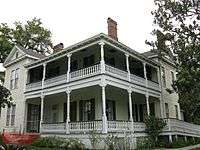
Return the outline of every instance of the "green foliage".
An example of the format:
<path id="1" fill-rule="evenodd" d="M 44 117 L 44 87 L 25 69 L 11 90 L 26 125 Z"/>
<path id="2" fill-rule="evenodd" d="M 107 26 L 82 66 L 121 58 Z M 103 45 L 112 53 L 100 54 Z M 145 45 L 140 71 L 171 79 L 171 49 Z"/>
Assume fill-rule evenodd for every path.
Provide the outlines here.
<path id="1" fill-rule="evenodd" d="M 37 52 L 42 53 L 48 52 L 48 46 L 51 46 L 51 32 L 47 29 L 44 28 L 40 19 L 35 18 L 31 20 L 26 22 L 26 24 L 22 24 L 21 22 L 15 22 L 14 24 L 14 28 L 10 27 L 5 23 L 0 24 L 0 47 L 1 51 L 0 52 L 0 63 L 4 62 L 5 58 L 7 57 L 11 50 L 14 45 L 19 45 L 27 49 L 31 49 Z"/>
<path id="2" fill-rule="evenodd" d="M 165 126 L 166 126 L 166 122 L 161 118 L 156 118 L 155 116 L 149 115 L 151 116 L 147 116 L 147 118 L 145 120 L 147 134 L 149 135 L 149 139 L 152 143 L 153 144 L 155 145 L 157 141 L 159 135 L 162 131 Z"/>
<path id="3" fill-rule="evenodd" d="M 104 139 L 101 138 L 99 133 L 95 131 L 92 131 L 89 135 L 89 139 L 92 146 L 92 149 L 97 149 L 97 144 L 98 144 Z"/>
<path id="4" fill-rule="evenodd" d="M 154 147 L 152 143 L 152 140 L 147 137 L 141 137 L 137 139 L 137 148 L 135 149 L 140 150 L 149 150 L 153 148 L 151 147 Z"/>
<path id="5" fill-rule="evenodd" d="M 76 139 L 67 139 L 56 137 L 44 137 L 40 138 L 34 142 L 31 146 L 32 146 L 33 149 L 33 147 L 40 148 L 52 148 L 59 149 L 76 150 L 81 150 L 85 149 L 85 147 L 83 143 Z"/>
<path id="6" fill-rule="evenodd" d="M 156 6 L 156 10 L 151 13 L 154 17 L 154 24 L 156 25 L 156 29 L 151 33 L 157 38 L 156 41 L 148 42 L 146 43 L 152 46 L 154 50 L 159 54 L 161 60 L 162 58 L 162 54 L 166 54 L 170 56 L 173 61 L 174 57 L 176 61 L 177 71 L 177 81 L 173 85 L 175 91 L 178 92 L 180 98 L 179 102 L 184 112 L 186 120 L 195 123 L 200 123 L 200 87 L 200 33 L 200 9 L 198 1 L 190 0 L 178 0 L 174 1 L 168 0 L 153 0 Z M 173 51 L 174 55 L 171 55 Z"/>
<path id="7" fill-rule="evenodd" d="M 9 107 L 12 103 L 12 99 L 10 91 L 6 88 L 0 84 L 0 108 L 4 108 L 7 104 Z"/>

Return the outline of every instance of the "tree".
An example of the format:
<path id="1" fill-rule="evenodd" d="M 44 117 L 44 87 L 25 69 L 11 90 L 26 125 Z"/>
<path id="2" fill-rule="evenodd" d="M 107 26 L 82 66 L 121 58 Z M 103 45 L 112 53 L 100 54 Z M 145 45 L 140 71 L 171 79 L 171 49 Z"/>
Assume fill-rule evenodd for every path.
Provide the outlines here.
<path id="1" fill-rule="evenodd" d="M 12 103 L 12 99 L 10 91 L 6 88 L 0 84 L 0 109 L 5 107 L 6 105 L 10 106 Z"/>
<path id="2" fill-rule="evenodd" d="M 152 33 L 158 38 L 152 42 L 147 42 L 147 44 L 153 46 L 155 51 L 159 54 L 163 54 L 164 51 L 166 55 L 167 54 L 174 54 L 170 57 L 176 59 L 177 71 L 177 80 L 173 84 L 174 89 L 179 95 L 179 102 L 184 112 L 186 120 L 192 122 L 200 124 L 200 62 L 200 8 L 199 6 L 200 2 L 196 0 L 154 0 L 156 8 L 152 13 L 154 17 L 154 24 L 158 26 Z"/>
<path id="3" fill-rule="evenodd" d="M 52 47 L 51 40 L 51 32 L 47 29 L 44 28 L 40 19 L 35 18 L 30 21 L 27 21 L 26 24 L 22 24 L 21 22 L 15 22 L 14 24 L 14 28 L 9 27 L 6 23 L 4 23 L 0 24 L 0 50 L 1 48 L 0 55 L 0 63 L 4 62 L 5 58 L 7 57 L 11 50 L 14 45 L 19 45 L 27 49 L 31 49 L 39 53 L 44 53 L 49 52 L 48 46 Z"/>

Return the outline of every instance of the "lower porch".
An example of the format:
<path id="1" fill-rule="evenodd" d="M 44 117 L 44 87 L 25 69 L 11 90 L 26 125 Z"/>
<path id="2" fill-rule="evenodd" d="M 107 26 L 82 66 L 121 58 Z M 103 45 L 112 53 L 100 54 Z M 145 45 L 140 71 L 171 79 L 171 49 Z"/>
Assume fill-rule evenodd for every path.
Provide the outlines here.
<path id="1" fill-rule="evenodd" d="M 69 93 L 60 93 L 52 95 L 48 95 L 43 98 L 43 103 L 40 98 L 27 99 L 28 112 L 27 123 L 27 132 L 54 133 L 54 134 L 79 133 L 88 133 L 92 131 L 99 132 L 104 132 L 106 123 L 106 132 L 145 132 L 145 126 L 143 122 L 146 115 L 148 115 L 148 106 L 149 108 L 149 113 L 158 117 L 161 117 L 160 103 L 159 99 L 151 96 L 147 98 L 144 94 L 133 92 L 131 94 L 126 90 L 107 85 L 105 88 L 105 105 L 102 99 L 102 86 L 95 86 L 74 90 Z M 105 123 L 104 116 L 104 109 L 106 116 L 106 121 Z"/>

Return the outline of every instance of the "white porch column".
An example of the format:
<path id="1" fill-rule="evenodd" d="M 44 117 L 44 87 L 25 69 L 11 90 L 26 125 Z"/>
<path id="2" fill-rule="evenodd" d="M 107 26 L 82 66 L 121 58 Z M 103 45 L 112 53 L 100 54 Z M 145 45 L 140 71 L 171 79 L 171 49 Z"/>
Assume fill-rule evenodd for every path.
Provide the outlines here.
<path id="1" fill-rule="evenodd" d="M 67 98 L 67 113 L 66 126 L 66 134 L 69 134 L 70 132 L 69 126 L 70 118 L 70 92 L 72 92 L 68 89 L 66 90 Z"/>
<path id="2" fill-rule="evenodd" d="M 129 102 L 129 111 L 130 115 L 129 113 L 129 117 L 131 124 L 131 132 L 133 132 L 133 121 L 132 108 L 132 92 L 129 88 L 128 92 Z"/>
<path id="3" fill-rule="evenodd" d="M 105 66 L 104 53 L 104 47 L 105 43 L 104 42 L 100 42 L 99 44 L 101 48 L 101 58 L 100 62 L 101 68 L 101 73 L 105 73 Z"/>
<path id="4" fill-rule="evenodd" d="M 25 99 L 24 103 L 23 101 L 24 105 L 24 120 L 23 127 L 22 131 L 23 129 L 22 133 L 26 133 L 27 125 L 27 117 L 28 113 L 27 115 L 28 106 L 27 99 Z"/>
<path id="5" fill-rule="evenodd" d="M 149 100 L 149 94 L 147 92 L 145 95 L 146 99 L 147 111 L 147 115 L 149 116 L 150 115 L 150 111 Z"/>
<path id="6" fill-rule="evenodd" d="M 44 83 L 46 76 L 46 63 L 44 63 L 43 66 L 43 71 L 42 84 L 42 90 L 44 87 Z"/>
<path id="7" fill-rule="evenodd" d="M 144 61 L 143 64 L 144 75 L 146 86 L 147 88 L 148 86 L 148 82 L 146 69 L 146 63 Z"/>
<path id="8" fill-rule="evenodd" d="M 41 104 L 40 117 L 40 134 L 41 132 L 43 120 L 43 116 L 44 102 L 44 97 L 45 97 L 42 93 L 41 98 Z"/>
<path id="9" fill-rule="evenodd" d="M 130 83 L 130 74 L 129 61 L 129 54 L 125 54 L 126 58 L 126 64 L 128 75 L 128 80 Z"/>
<path id="10" fill-rule="evenodd" d="M 71 58 L 72 54 L 70 52 L 68 55 L 67 53 L 68 60 L 68 64 L 67 77 L 67 82 L 69 82 L 70 78 L 70 72 L 71 66 L 70 68 L 71 64 L 70 66 L 71 62 Z"/>
<path id="11" fill-rule="evenodd" d="M 102 118 L 103 126 L 102 133 L 107 133 L 108 127 L 107 123 L 106 108 L 106 99 L 105 90 L 106 84 L 102 84 L 101 86 L 102 90 Z"/>

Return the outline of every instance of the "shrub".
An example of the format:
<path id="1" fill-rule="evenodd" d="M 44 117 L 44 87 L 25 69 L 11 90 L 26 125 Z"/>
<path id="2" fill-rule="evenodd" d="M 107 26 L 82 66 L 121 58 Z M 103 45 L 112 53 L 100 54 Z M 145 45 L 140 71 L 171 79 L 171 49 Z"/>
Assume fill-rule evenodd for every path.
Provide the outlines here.
<path id="1" fill-rule="evenodd" d="M 84 144 L 80 141 L 76 139 L 66 139 L 58 137 L 42 137 L 40 138 L 34 142 L 31 146 L 42 148 L 53 148 L 58 149 L 75 150 L 81 150 L 85 148 Z"/>
<path id="2" fill-rule="evenodd" d="M 137 139 L 137 150 L 148 150 L 152 149 L 153 146 L 151 145 L 153 145 L 151 139 L 148 137 L 141 137 Z"/>
<path id="3" fill-rule="evenodd" d="M 149 137 L 149 141 L 150 139 L 152 143 L 152 146 L 156 147 L 154 146 L 156 145 L 159 134 L 161 133 L 163 129 L 166 125 L 166 121 L 165 123 L 164 119 L 160 118 L 156 118 L 155 116 L 149 115 L 151 116 L 147 116 L 147 118 L 145 120 L 146 127 L 146 131 Z"/>

